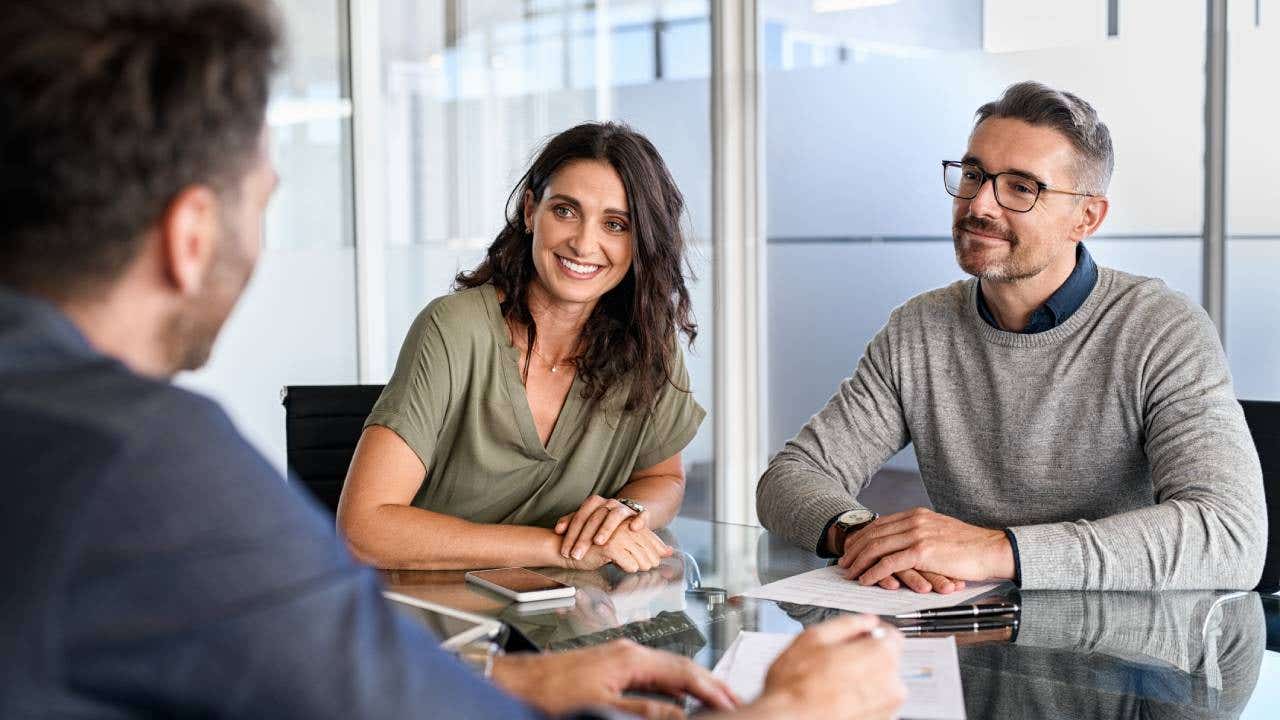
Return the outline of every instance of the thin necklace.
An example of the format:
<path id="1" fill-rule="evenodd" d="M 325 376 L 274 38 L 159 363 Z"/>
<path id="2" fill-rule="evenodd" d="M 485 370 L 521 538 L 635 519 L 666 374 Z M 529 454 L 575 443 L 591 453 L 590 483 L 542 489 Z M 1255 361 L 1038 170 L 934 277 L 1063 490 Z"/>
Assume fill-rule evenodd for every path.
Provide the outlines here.
<path id="1" fill-rule="evenodd" d="M 564 360 L 558 363 L 554 362 L 535 348 L 531 346 L 529 349 L 547 365 L 552 373 L 558 373 L 561 366 L 575 366 L 577 362 L 573 359 Z M 509 320 L 505 322 L 514 343 L 516 334 Z"/>
<path id="2" fill-rule="evenodd" d="M 547 365 L 549 366 L 552 373 L 558 373 L 560 366 L 572 366 L 576 364 L 572 359 L 562 361 L 558 363 L 553 362 L 534 347 L 529 348 Z"/>

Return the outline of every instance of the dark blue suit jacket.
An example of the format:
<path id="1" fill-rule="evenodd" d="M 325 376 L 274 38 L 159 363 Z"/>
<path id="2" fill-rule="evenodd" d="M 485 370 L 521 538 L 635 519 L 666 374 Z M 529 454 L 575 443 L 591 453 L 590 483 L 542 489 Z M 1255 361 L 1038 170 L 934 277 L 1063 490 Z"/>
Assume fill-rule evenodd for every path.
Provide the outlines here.
<path id="1" fill-rule="evenodd" d="M 0 287 L 0 579 L 0 718 L 197 716 L 222 718 L 525 717 L 534 714 L 443 653 L 429 633 L 393 612 L 381 597 L 376 575 L 350 558 L 327 519 L 274 471 L 244 440 L 215 403 L 162 382 L 145 379 L 97 352 L 54 306 Z"/>

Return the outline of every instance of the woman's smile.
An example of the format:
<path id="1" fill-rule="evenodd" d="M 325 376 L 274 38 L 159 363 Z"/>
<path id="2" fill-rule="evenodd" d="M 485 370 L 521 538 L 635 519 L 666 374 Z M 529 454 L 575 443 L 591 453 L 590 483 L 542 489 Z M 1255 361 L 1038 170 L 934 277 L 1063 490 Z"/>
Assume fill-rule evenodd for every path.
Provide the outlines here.
<path id="1" fill-rule="evenodd" d="M 594 278 L 602 272 L 605 266 L 601 265 L 582 263 L 575 262 L 557 254 L 556 253 L 557 263 L 565 275 L 573 279 L 588 280 Z"/>

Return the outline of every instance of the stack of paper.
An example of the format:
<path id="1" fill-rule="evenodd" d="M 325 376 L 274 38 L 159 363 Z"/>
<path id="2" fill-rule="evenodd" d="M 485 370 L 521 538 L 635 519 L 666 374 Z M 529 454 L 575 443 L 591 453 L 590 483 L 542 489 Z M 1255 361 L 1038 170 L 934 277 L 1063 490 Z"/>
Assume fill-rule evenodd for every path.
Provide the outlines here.
<path id="1" fill-rule="evenodd" d="M 900 717 L 921 720 L 965 720 L 965 709 L 954 637 L 942 638 L 909 638 L 904 641 L 904 650 L 900 672 L 907 689 L 907 699 L 900 712 Z M 751 702 L 760 696 L 769 667 L 795 637 L 785 634 L 744 631 L 740 633 L 713 670 L 714 674 L 727 683 L 742 701 Z"/>
<path id="2" fill-rule="evenodd" d="M 918 593 L 909 589 L 887 590 L 876 586 L 865 587 L 842 576 L 843 569 L 836 566 L 828 566 L 780 580 L 746 592 L 745 596 L 792 603 L 883 615 L 893 615 L 934 608 L 954 606 L 999 587 L 1002 582 L 967 583 L 963 590 L 944 595 L 935 593 Z"/>

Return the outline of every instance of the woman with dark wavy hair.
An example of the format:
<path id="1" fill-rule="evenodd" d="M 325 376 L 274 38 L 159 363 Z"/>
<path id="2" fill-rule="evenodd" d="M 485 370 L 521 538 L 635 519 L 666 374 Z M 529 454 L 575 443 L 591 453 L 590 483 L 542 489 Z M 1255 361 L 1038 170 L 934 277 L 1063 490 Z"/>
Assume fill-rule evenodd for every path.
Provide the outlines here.
<path id="1" fill-rule="evenodd" d="M 477 269 L 457 275 L 454 292 L 431 302 L 412 325 L 392 377 L 365 425 L 338 507 L 338 524 L 358 558 L 380 567 L 445 569 L 509 565 L 593 568 L 611 562 L 629 573 L 651 569 L 672 552 L 650 529 L 666 525 L 678 511 L 685 490 L 681 451 L 693 438 L 705 414 L 693 398 L 677 334 L 696 337 L 684 274 L 683 198 L 655 147 L 641 135 L 617 123 L 586 123 L 551 138 L 510 195 L 505 225 Z"/>

